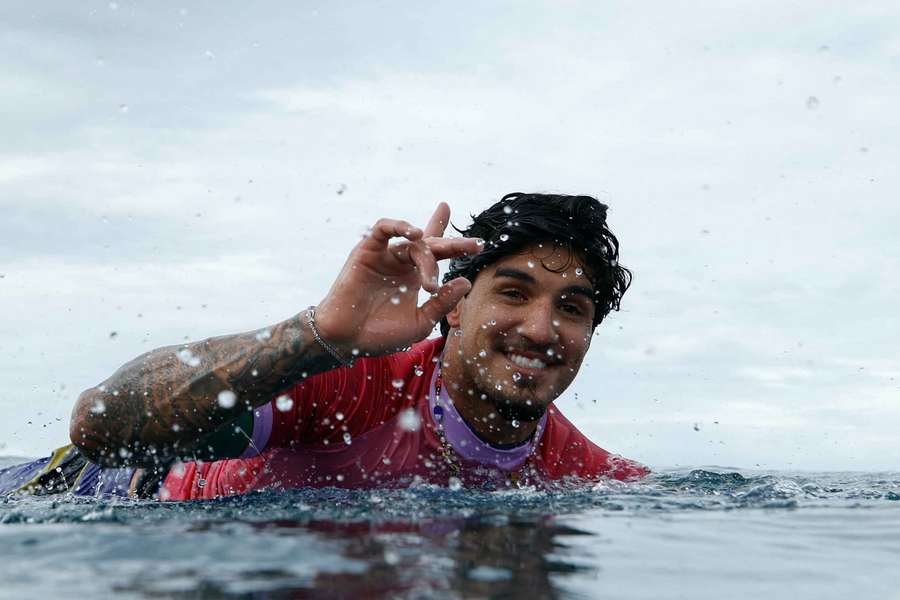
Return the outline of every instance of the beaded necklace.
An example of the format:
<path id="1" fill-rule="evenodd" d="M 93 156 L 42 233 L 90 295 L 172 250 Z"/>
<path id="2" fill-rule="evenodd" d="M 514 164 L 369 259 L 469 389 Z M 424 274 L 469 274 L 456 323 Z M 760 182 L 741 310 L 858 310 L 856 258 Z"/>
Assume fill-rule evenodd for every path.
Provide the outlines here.
<path id="1" fill-rule="evenodd" d="M 444 410 L 439 401 L 442 389 L 442 375 L 437 372 L 434 385 L 434 406 L 433 411 L 434 419 L 437 424 L 436 430 L 440 440 L 441 448 L 441 454 L 453 475 L 458 477 L 462 470 L 462 465 L 457 453 L 453 448 L 446 436 L 444 425 Z M 516 469 L 508 472 L 509 481 L 517 488 L 523 487 L 524 483 L 523 473 L 532 455 L 538 444 L 534 443 L 522 465 Z"/>

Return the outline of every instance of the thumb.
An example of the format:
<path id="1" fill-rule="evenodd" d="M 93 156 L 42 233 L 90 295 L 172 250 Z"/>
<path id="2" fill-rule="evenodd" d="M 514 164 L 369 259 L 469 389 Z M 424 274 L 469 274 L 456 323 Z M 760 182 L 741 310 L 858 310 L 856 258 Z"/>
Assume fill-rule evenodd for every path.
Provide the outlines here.
<path id="1" fill-rule="evenodd" d="M 443 285 L 438 289 L 437 293 L 417 309 L 417 319 L 419 327 L 426 332 L 422 335 L 427 335 L 438 321 L 439 321 L 471 290 L 472 284 L 463 277 L 458 277 Z"/>

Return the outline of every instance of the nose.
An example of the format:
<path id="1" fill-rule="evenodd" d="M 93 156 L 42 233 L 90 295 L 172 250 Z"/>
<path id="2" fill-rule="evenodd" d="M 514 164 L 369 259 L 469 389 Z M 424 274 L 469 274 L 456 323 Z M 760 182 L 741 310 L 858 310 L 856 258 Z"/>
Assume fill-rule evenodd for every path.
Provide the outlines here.
<path id="1" fill-rule="evenodd" d="M 554 316 L 554 308 L 551 302 L 548 301 L 544 302 L 535 302 L 531 304 L 519 328 L 519 333 L 528 339 L 536 345 L 549 345 L 556 344 L 560 338 L 556 320 Z"/>

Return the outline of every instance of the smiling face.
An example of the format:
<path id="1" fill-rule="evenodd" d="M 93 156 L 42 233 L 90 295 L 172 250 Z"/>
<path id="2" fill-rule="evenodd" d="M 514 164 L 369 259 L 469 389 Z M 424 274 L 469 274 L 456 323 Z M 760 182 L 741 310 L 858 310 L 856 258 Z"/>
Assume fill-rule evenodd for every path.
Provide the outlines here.
<path id="1" fill-rule="evenodd" d="M 489 402 L 506 421 L 535 421 L 543 414 L 547 406 L 567 388 L 575 377 L 590 344 L 594 316 L 593 288 L 580 261 L 570 255 L 570 250 L 547 244 L 537 244 L 500 260 L 486 268 L 476 277 L 471 292 L 446 316 L 450 328 L 445 353 L 445 372 L 455 403 Z"/>

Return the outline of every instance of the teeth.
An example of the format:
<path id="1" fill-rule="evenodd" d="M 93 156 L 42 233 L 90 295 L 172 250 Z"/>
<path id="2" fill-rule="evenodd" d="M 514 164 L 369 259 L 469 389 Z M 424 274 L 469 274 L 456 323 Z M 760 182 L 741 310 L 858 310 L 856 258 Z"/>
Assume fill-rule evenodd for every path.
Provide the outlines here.
<path id="1" fill-rule="evenodd" d="M 541 360 L 536 358 L 532 359 L 516 354 L 509 354 L 510 361 L 515 364 L 524 368 L 541 369 L 546 368 L 546 363 Z"/>

